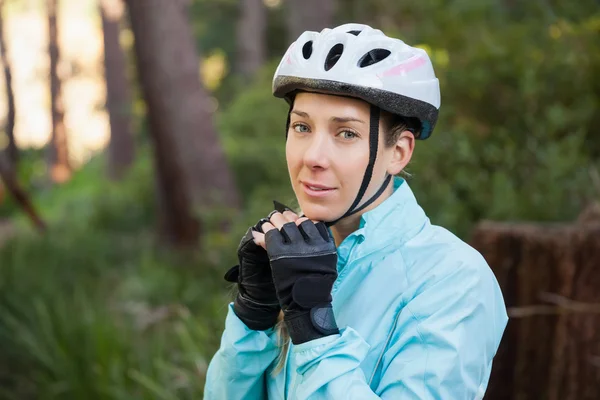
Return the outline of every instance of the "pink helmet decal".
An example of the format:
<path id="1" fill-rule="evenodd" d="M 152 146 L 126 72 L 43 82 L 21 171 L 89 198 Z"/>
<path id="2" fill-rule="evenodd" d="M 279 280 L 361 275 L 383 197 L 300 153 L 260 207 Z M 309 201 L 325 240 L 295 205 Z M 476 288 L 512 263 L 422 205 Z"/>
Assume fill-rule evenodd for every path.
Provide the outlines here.
<path id="1" fill-rule="evenodd" d="M 427 60 L 421 56 L 419 56 L 413 59 L 395 66 L 377 75 L 383 77 L 393 76 L 405 74 L 426 64 Z"/>

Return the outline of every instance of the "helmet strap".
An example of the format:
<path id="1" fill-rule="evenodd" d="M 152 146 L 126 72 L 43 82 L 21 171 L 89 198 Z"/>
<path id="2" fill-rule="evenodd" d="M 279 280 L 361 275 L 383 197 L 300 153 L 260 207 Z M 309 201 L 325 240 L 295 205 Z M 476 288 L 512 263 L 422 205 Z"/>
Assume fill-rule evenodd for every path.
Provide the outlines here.
<path id="1" fill-rule="evenodd" d="M 324 223 L 329 227 L 332 226 L 342 219 L 359 212 L 371 204 L 381 196 L 387 187 L 391 179 L 391 175 L 387 174 L 383 183 L 379 190 L 368 200 L 359 207 L 357 207 L 364 195 L 370 183 L 372 177 L 378 151 L 379 135 L 380 109 L 376 105 L 371 105 L 370 114 L 369 141 L 370 154 L 369 155 L 369 163 L 367 167 L 357 196 L 347 212 L 336 220 Z"/>

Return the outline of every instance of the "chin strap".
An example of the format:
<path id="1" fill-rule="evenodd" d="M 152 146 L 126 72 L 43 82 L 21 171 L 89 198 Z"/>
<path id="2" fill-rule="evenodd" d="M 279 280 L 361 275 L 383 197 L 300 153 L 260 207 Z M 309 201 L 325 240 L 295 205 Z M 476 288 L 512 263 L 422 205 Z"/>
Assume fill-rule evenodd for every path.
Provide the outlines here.
<path id="1" fill-rule="evenodd" d="M 325 222 L 326 227 L 330 227 L 334 225 L 342 219 L 359 212 L 366 208 L 381 196 L 387 187 L 391 180 L 392 176 L 388 174 L 385 179 L 383 184 L 377 192 L 367 201 L 359 207 L 352 211 L 347 213 L 343 216 L 333 221 L 329 222 Z"/>
<path id="2" fill-rule="evenodd" d="M 324 222 L 327 227 L 331 227 L 342 219 L 361 211 L 370 205 L 382 195 L 389 184 L 391 180 L 392 176 L 388 174 L 379 190 L 368 200 L 358 207 L 368 187 L 372 177 L 377 155 L 379 139 L 379 133 L 380 111 L 379 107 L 371 105 L 370 110 L 369 145 L 369 163 L 367 167 L 357 196 L 348 210 L 339 218 L 333 221 Z M 293 101 L 291 101 L 286 123 L 286 141 L 287 139 L 290 122 L 290 114 L 293 107 Z M 288 208 L 280 203 L 277 203 L 275 209 L 281 208 L 280 212 Z M 277 207 L 277 204 L 279 204 L 283 207 Z"/>

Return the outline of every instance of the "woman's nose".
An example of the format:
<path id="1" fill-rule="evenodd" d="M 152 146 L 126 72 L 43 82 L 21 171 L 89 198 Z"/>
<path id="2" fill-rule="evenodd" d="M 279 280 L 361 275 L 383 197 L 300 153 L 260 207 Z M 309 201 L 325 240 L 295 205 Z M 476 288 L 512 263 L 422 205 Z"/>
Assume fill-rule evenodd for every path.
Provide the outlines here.
<path id="1" fill-rule="evenodd" d="M 318 133 L 314 133 L 310 138 L 304 153 L 304 161 L 305 165 L 311 168 L 320 168 L 325 169 L 329 167 L 329 161 L 330 151 L 326 134 Z"/>

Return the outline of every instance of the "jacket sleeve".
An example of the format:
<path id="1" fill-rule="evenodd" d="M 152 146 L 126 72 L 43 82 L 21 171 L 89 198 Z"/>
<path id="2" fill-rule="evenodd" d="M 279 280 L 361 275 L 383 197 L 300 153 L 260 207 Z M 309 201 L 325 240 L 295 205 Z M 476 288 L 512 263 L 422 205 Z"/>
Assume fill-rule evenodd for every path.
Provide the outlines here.
<path id="1" fill-rule="evenodd" d="M 486 389 L 491 369 L 492 362 L 507 322 L 506 311 L 500 290 L 492 273 L 484 260 L 477 268 L 459 266 L 446 276 L 426 286 L 401 308 L 379 366 L 380 380 L 371 384 L 373 391 L 359 366 L 370 348 L 356 331 L 348 327 L 338 335 L 316 340 L 295 347 L 293 352 L 297 365 L 298 381 L 295 391 L 298 399 L 362 399 L 366 400 L 383 399 L 443 399 L 447 400 L 481 399 Z"/>
<path id="2" fill-rule="evenodd" d="M 219 350 L 215 354 L 210 363 L 207 371 L 204 395 L 205 400 L 267 399 L 264 373 L 277 357 L 279 353 L 274 329 L 263 331 L 255 331 L 248 328 L 236 315 L 233 310 L 233 304 L 230 303 Z"/>

